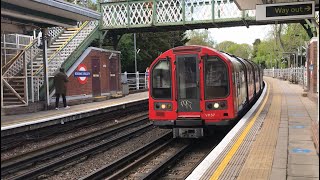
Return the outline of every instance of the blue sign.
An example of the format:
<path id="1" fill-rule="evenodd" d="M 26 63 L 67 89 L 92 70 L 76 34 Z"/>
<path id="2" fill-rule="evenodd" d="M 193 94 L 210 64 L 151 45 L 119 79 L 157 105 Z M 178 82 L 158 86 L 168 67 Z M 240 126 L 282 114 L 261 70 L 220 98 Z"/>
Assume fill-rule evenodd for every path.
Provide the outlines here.
<path id="1" fill-rule="evenodd" d="M 299 129 L 306 128 L 302 125 L 299 125 L 295 126 L 291 126 L 296 129 Z"/>
<path id="2" fill-rule="evenodd" d="M 301 153 L 306 154 L 304 153 L 309 153 L 312 151 L 308 149 L 296 148 L 295 148 L 291 150 L 293 151 L 291 152 L 296 153 Z"/>
<path id="3" fill-rule="evenodd" d="M 311 71 L 313 71 L 313 64 L 310 64 L 309 69 Z"/>
<path id="4" fill-rule="evenodd" d="M 90 71 L 75 71 L 74 74 L 75 77 L 90 77 L 91 75 Z"/>

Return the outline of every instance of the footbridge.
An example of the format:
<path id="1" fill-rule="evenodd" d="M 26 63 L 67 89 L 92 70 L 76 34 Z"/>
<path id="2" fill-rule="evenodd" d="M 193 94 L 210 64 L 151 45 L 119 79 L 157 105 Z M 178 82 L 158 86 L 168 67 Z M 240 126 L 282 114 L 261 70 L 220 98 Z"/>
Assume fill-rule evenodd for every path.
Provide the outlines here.
<path id="1" fill-rule="evenodd" d="M 100 26 L 102 30 L 116 30 L 118 34 L 122 32 L 151 31 L 183 30 L 189 29 L 212 28 L 217 28 L 228 27 L 257 25 L 274 24 L 274 21 L 256 21 L 255 10 L 240 10 L 233 0 L 142 0 L 138 1 L 126 1 L 114 2 L 106 1 L 100 3 L 100 10 L 102 14 L 101 24 Z M 302 22 L 300 20 L 282 21 L 278 23 Z"/>

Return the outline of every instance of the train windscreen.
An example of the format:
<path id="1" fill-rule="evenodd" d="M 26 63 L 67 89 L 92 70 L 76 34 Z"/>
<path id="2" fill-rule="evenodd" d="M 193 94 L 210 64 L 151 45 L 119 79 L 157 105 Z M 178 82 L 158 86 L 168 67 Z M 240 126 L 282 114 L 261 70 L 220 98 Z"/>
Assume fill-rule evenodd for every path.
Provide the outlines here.
<path id="1" fill-rule="evenodd" d="M 209 57 L 205 62 L 205 98 L 206 100 L 218 98 L 223 98 L 227 96 L 228 96 L 229 92 L 228 77 L 228 71 L 227 66 L 223 60 L 222 60 L 218 57 L 212 56 L 214 57 Z"/>
<path id="2" fill-rule="evenodd" d="M 171 80 L 170 61 L 166 60 L 161 60 L 153 67 L 152 72 L 152 97 L 156 99 L 171 99 L 171 89 L 172 85 Z"/>

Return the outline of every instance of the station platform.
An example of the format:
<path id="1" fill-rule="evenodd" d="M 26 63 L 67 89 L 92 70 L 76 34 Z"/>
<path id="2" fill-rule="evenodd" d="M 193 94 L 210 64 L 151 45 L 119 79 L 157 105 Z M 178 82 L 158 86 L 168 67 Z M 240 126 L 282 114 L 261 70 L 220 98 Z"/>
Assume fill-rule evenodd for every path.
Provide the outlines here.
<path id="1" fill-rule="evenodd" d="M 318 116 L 318 104 L 306 97 L 302 96 L 303 90 L 301 86 L 296 84 L 291 84 L 287 81 L 276 79 L 269 77 L 264 77 L 267 86 L 258 101 L 217 146 L 195 169 L 187 178 L 187 180 L 213 180 L 217 179 L 226 180 L 256 180 L 260 179 L 267 180 L 314 180 L 319 179 L 319 149 L 316 148 L 316 141 L 319 145 L 319 125 L 316 128 L 317 132 L 312 131 L 314 124 L 319 124 Z M 318 136 L 315 140 L 313 135 Z"/>
<path id="2" fill-rule="evenodd" d="M 148 92 L 142 92 L 138 93 L 130 94 L 120 98 L 106 100 L 98 102 L 92 102 L 85 104 L 76 105 L 72 106 L 68 109 L 61 108 L 58 110 L 39 111 L 41 112 L 13 115 L 1 116 L 1 136 L 6 135 L 10 135 L 7 133 L 16 133 L 44 127 L 76 120 L 78 119 L 87 117 L 119 109 L 123 109 L 130 106 L 134 106 L 148 101 Z M 8 130 L 16 129 L 13 131 L 8 132 Z"/>

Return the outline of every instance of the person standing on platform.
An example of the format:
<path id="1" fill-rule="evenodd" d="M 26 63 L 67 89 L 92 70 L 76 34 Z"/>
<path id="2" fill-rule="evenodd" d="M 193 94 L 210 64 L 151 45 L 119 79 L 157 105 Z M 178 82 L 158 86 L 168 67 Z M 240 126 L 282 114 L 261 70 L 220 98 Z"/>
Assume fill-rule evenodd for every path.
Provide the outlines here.
<path id="1" fill-rule="evenodd" d="M 67 109 L 71 107 L 67 106 L 66 97 L 66 93 L 67 89 L 66 84 L 68 81 L 66 73 L 64 72 L 64 68 L 60 68 L 60 72 L 55 75 L 54 78 L 55 93 L 56 97 L 55 109 L 58 110 L 59 108 L 59 103 L 60 95 L 62 96 L 63 102 L 65 109 Z"/>

